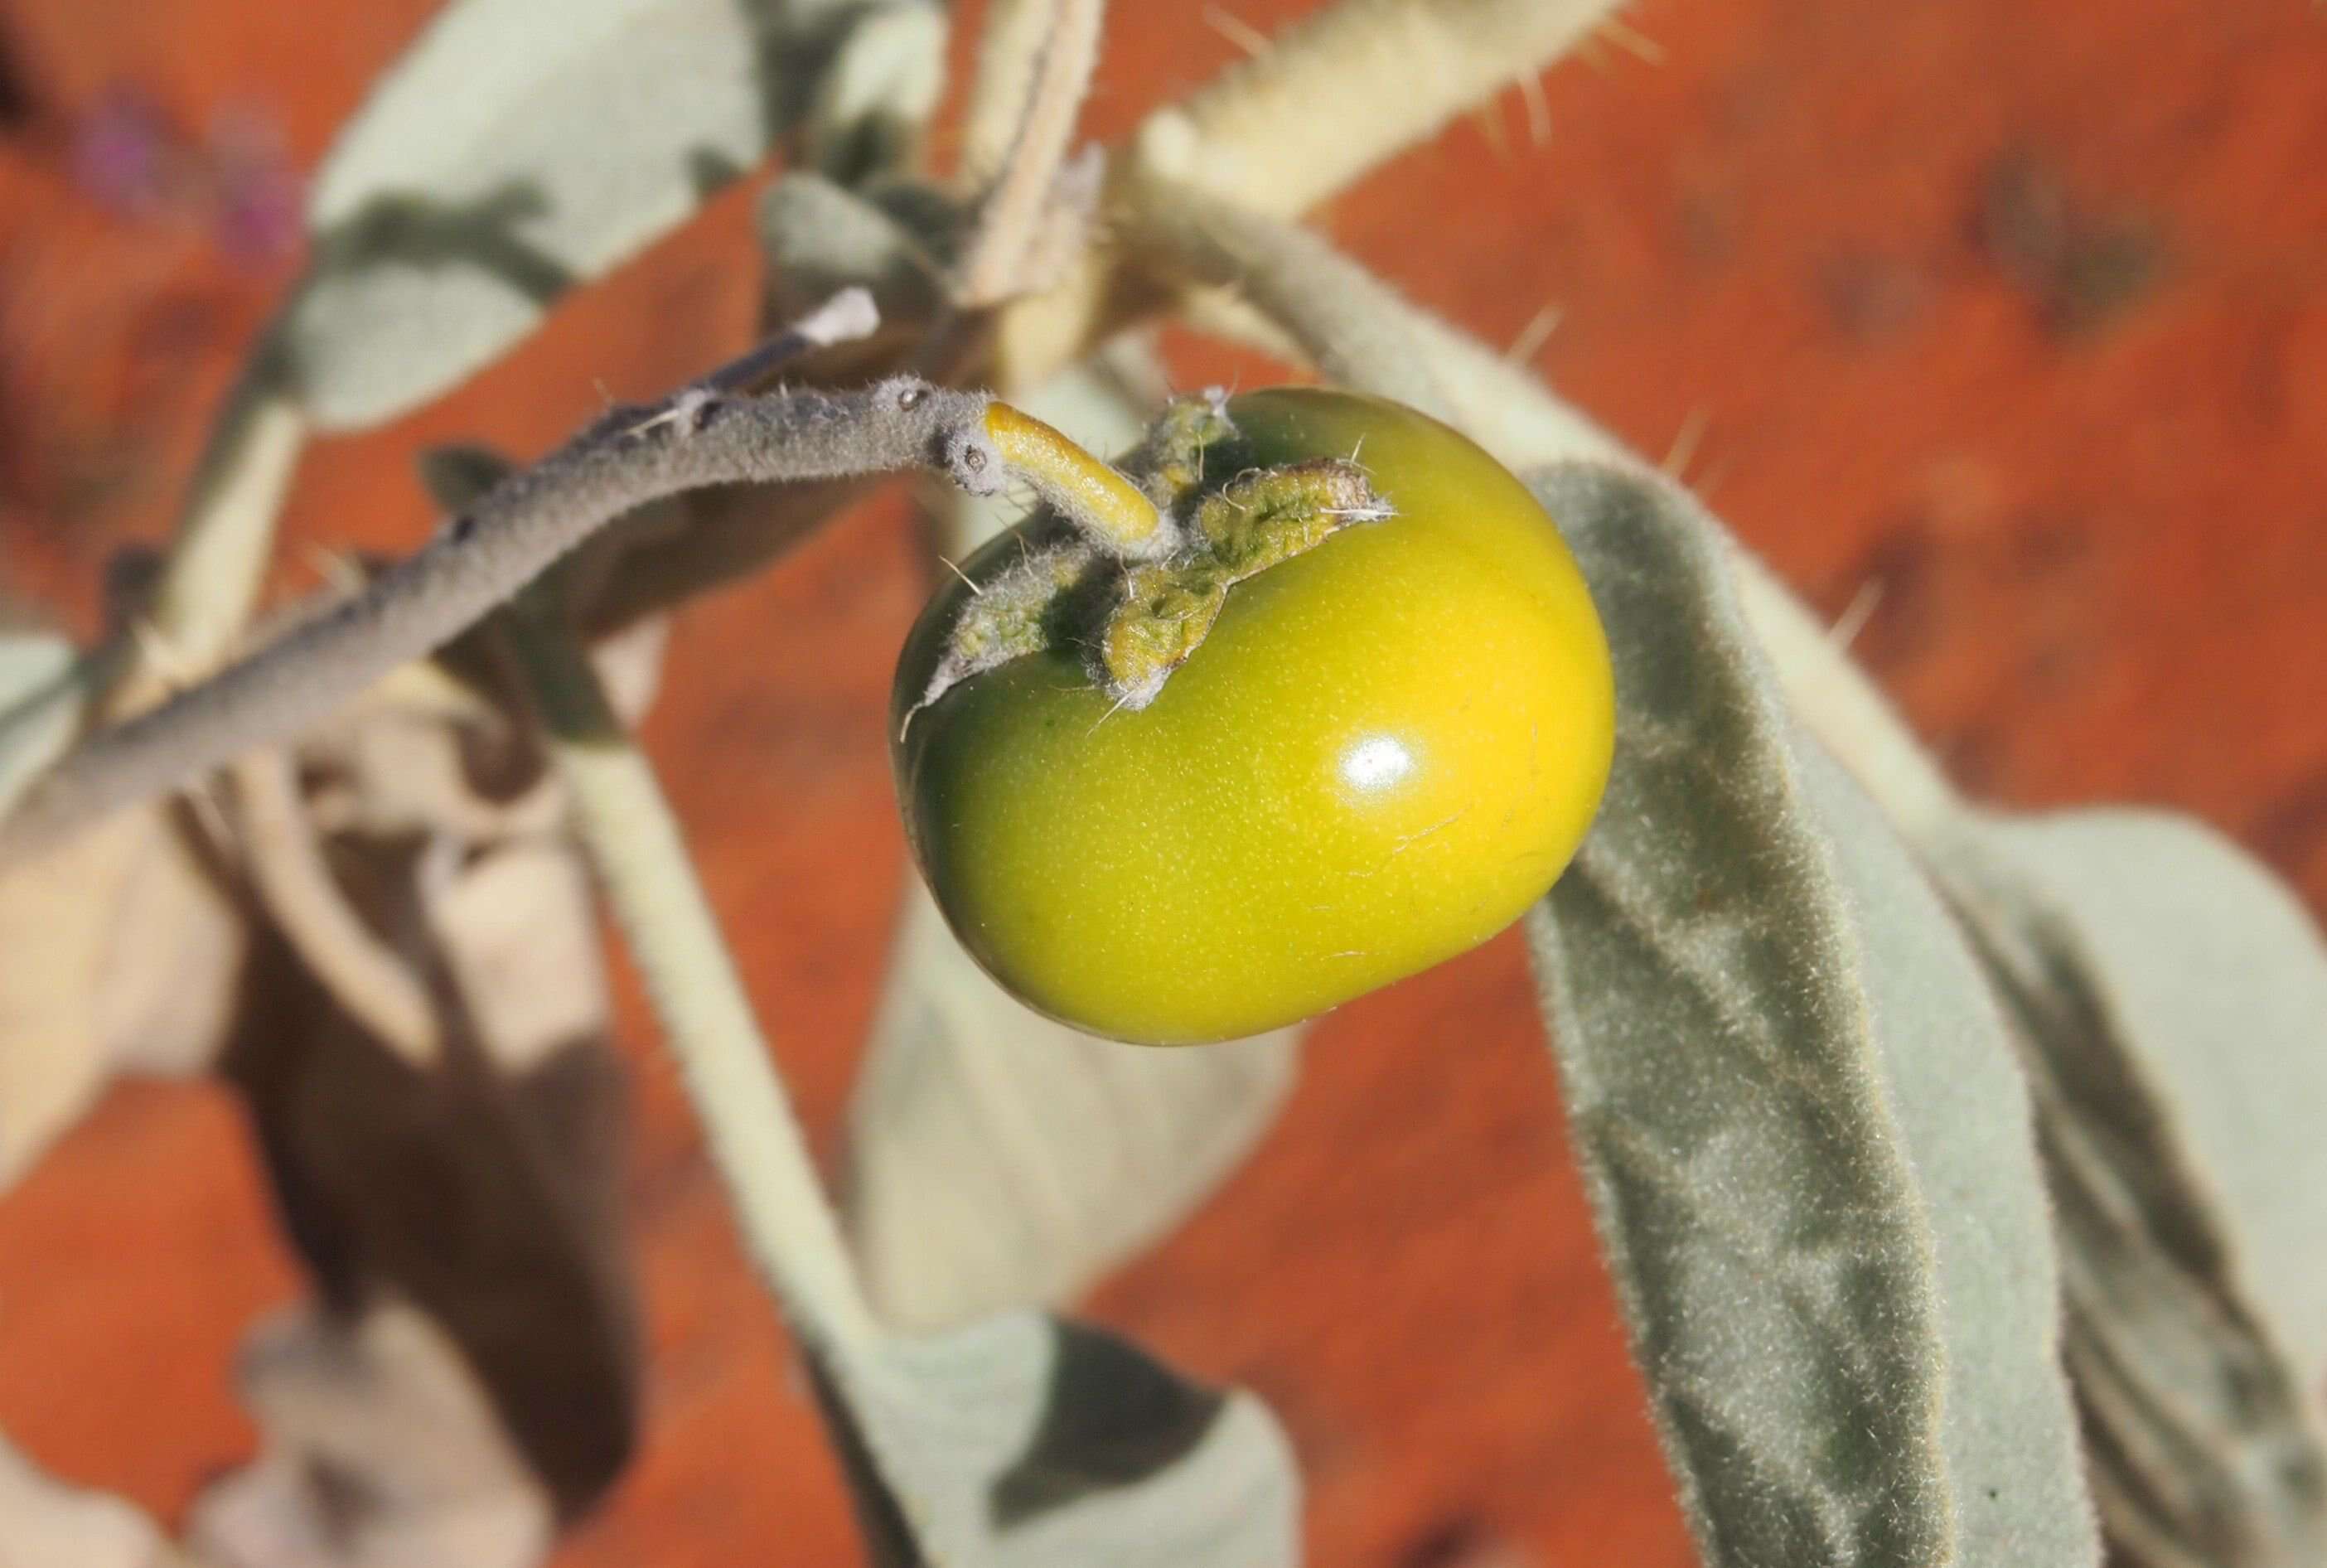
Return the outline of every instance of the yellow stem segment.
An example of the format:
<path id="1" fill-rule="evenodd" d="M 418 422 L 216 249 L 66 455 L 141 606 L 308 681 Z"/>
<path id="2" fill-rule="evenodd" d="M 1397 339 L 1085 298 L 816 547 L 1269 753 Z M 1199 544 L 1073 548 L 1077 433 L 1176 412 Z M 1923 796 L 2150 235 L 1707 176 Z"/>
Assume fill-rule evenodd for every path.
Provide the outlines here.
<path id="1" fill-rule="evenodd" d="M 1149 559 L 1169 553 L 1176 539 L 1163 513 L 1136 485 L 1052 426 L 1005 403 L 995 400 L 984 416 L 986 432 L 1010 469 L 1031 482 L 1041 496 L 1111 553 L 1125 558 Z"/>

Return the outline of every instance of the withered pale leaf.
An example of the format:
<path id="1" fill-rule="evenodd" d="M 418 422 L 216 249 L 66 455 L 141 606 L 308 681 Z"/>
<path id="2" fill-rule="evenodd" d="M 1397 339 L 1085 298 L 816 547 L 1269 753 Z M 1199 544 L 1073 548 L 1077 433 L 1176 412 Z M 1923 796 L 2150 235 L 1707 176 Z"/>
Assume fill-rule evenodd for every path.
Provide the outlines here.
<path id="1" fill-rule="evenodd" d="M 176 823 L 164 816 L 124 872 L 94 1001 L 95 1039 L 106 1060 L 117 1070 L 168 1078 L 189 1078 L 210 1069 L 228 1034 L 249 940 L 243 915 L 193 857 Z"/>
<path id="2" fill-rule="evenodd" d="M 196 1500 L 189 1536 L 196 1551 L 223 1568 L 399 1568 L 424 1563 L 460 1564 L 462 1568 L 531 1568 L 547 1557 L 554 1534 L 551 1500 L 504 1433 L 491 1405 L 453 1341 L 424 1313 L 393 1301 L 370 1307 L 353 1321 L 299 1310 L 273 1319 L 254 1331 L 243 1352 L 238 1382 L 264 1433 L 261 1458 Z"/>
<path id="3" fill-rule="evenodd" d="M 0 1190 L 5 1190 L 89 1106 L 115 1072 L 128 1068 L 180 1074 L 207 1066 L 222 1045 L 245 947 L 239 917 L 192 863 L 166 812 L 148 810 L 118 816 L 0 878 Z"/>
<path id="4" fill-rule="evenodd" d="M 451 871 L 425 891 L 429 923 L 440 943 L 483 1049 L 498 1070 L 513 1075 L 529 1072 L 561 1048 L 604 1031 L 610 1008 L 588 880 L 577 856 L 564 845 L 511 845 Z"/>
<path id="5" fill-rule="evenodd" d="M 406 813 L 351 812 L 325 844 L 332 891 L 378 942 L 378 956 L 421 982 L 437 1046 L 424 1058 L 399 1049 L 282 924 L 285 910 L 266 903 L 227 1073 L 245 1098 L 289 1235 L 332 1311 L 309 1329 L 319 1345 L 357 1333 L 349 1303 L 407 1301 L 458 1348 L 532 1477 L 564 1517 L 595 1502 L 620 1472 L 636 1442 L 640 1395 L 637 1308 L 621 1219 L 621 1075 L 606 1040 L 607 997 L 587 879 L 563 826 L 565 803 L 532 739 L 472 691 L 414 667 L 410 701 L 380 696 L 355 711 L 351 728 L 394 724 L 396 742 L 378 761 L 389 772 L 398 753 L 462 752 L 455 733 L 499 736 L 506 749 L 486 770 L 540 801 L 526 820 L 500 815 L 461 754 L 444 770 L 443 802 Z M 309 774 L 345 769 L 347 745 L 310 742 Z M 359 1485 L 402 1486 L 393 1466 L 352 1474 Z M 297 1484 L 294 1463 L 280 1478 L 250 1479 L 261 1497 Z M 438 1512 L 467 1520 L 475 1511 L 463 1501 Z M 512 1517 L 495 1502 L 487 1521 Z"/>
<path id="6" fill-rule="evenodd" d="M 67 1486 L 39 1469 L 4 1435 L 0 1435 L 0 1568 L 159 1568 L 169 1561 L 167 1544 L 154 1522 L 122 1498 Z"/>
<path id="7" fill-rule="evenodd" d="M 2057 1349 L 2055 1265 L 2022 1085 L 1981 973 L 1924 877 L 1875 809 L 1787 718 L 1737 606 L 1718 529 L 1678 490 L 1631 471 L 1579 465 L 1547 471 L 1537 489 L 1578 553 L 1612 639 L 1620 711 L 1615 770 L 1600 820 L 1571 870 L 1528 921 L 1580 1155 L 1683 1499 L 1709 1564 L 2082 1568 L 2098 1558 Z"/>
<path id="8" fill-rule="evenodd" d="M 890 1322 L 913 1330 L 952 1326 L 1009 1307 L 1061 1302 L 1166 1232 L 1213 1190 L 1272 1122 L 1295 1077 L 1294 1031 L 1198 1050 L 1146 1050 L 1090 1037 L 1034 1013 L 1004 992 L 962 949 L 916 881 L 850 1118 L 841 1211 L 874 1304 Z"/>

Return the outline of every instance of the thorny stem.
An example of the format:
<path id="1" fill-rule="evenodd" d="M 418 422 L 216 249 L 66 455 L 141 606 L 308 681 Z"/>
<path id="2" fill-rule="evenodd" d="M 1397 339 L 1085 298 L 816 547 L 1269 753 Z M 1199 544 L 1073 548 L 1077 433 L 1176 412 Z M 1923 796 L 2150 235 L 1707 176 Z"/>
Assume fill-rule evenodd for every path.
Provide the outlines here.
<path id="1" fill-rule="evenodd" d="M 1653 484 L 1672 484 L 1584 414 L 1567 406 L 1535 376 L 1409 302 L 1313 232 L 1190 192 L 1168 208 L 1177 216 L 1143 231 L 1150 242 L 1200 280 L 1236 283 L 1248 303 L 1287 333 L 1313 364 L 1347 384 L 1412 403 L 1461 427 L 1516 471 L 1575 459 L 1614 464 Z M 1741 546 L 1731 552 L 1740 600 L 1792 706 L 1804 722 L 1916 842 L 1945 829 L 1960 809 L 1956 793 L 1880 691 L 1789 589 Z"/>
<path id="2" fill-rule="evenodd" d="M 1009 468 L 1109 554 L 1124 559 L 1151 559 L 1170 553 L 1177 535 L 1154 503 L 1130 480 L 1046 423 L 1007 404 L 995 401 L 986 408 L 984 431 Z"/>
<path id="3" fill-rule="evenodd" d="M 1318 235 L 1302 227 L 1191 191 L 1155 204 L 1155 215 L 1139 233 L 1154 250 L 1201 282 L 1231 285 L 1256 313 L 1283 331 L 1308 360 L 1334 380 L 1407 403 L 1460 427 L 1515 470 L 1565 457 L 1632 462 L 1619 440 L 1551 395 L 1535 376 L 1459 330 L 1420 309 Z"/>
<path id="4" fill-rule="evenodd" d="M 707 485 L 836 478 L 928 466 L 975 493 L 992 493 L 1005 481 L 1004 465 L 981 427 L 988 398 L 901 377 L 864 391 L 802 391 L 736 398 L 713 389 L 716 378 L 646 407 L 615 408 L 537 466 L 515 475 L 444 527 L 416 555 L 374 580 L 361 594 L 304 621 L 229 668 L 150 713 L 100 733 L 33 786 L 0 834 L 0 871 L 97 818 L 179 787 L 251 748 L 291 741 L 398 665 L 430 653 L 512 595 L 601 527 L 650 501 Z"/>
<path id="5" fill-rule="evenodd" d="M 1135 152 L 1145 173 L 1280 216 L 1304 211 L 1396 154 L 1431 137 L 1461 113 L 1543 68 L 1590 36 L 1617 7 L 1615 0 L 1342 0 L 1287 28 L 1264 53 L 1239 61 L 1176 107 L 1158 112 L 1141 128 Z"/>
<path id="6" fill-rule="evenodd" d="M 521 602 L 507 618 L 549 733 L 552 755 L 614 911 L 642 973 L 715 1165 L 734 1203 L 745 1245 L 809 1350 L 846 1356 L 875 1346 L 885 1337 L 865 1299 L 790 1102 L 676 822 L 650 764 L 614 715 L 578 638 L 547 614 Z"/>
<path id="7" fill-rule="evenodd" d="M 1314 206 L 1513 82 L 1528 80 L 1589 36 L 1616 7 L 1616 0 L 1340 0 L 1285 30 L 1257 57 L 1241 59 L 1182 102 L 1156 110 L 1111 161 L 1106 222 L 1109 227 L 1156 215 L 1157 199 L 1189 186 L 1270 217 L 1288 218 Z M 1115 240 L 1089 248 L 1057 285 L 1005 306 L 995 327 L 996 378 L 1003 394 L 1040 383 L 1144 314 L 1170 305 L 1173 279 L 1154 275 L 1135 236 L 1118 229 Z"/>

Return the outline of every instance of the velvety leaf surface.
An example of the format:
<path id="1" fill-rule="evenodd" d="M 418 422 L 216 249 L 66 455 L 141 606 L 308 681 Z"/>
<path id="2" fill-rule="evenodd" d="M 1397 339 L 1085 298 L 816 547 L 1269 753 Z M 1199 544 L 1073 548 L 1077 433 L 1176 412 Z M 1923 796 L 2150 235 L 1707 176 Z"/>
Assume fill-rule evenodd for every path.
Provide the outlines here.
<path id="1" fill-rule="evenodd" d="M 1968 818 L 1937 858 L 2009 1009 L 2039 1107 L 2039 1127 L 2060 1237 L 2068 1313 L 2067 1362 L 2087 1419 L 2095 1489 L 2110 1540 L 2151 1568 L 2290 1568 L 2327 1560 L 2327 1474 L 2316 1385 L 2327 1330 L 2321 1255 L 2327 1234 L 2327 1165 L 2316 1121 L 2327 1097 L 2327 957 L 2307 916 L 2287 891 L 2222 839 L 2180 817 L 2126 810 L 2087 810 L 2032 818 Z"/>
<path id="2" fill-rule="evenodd" d="M 1295 1076 L 1295 1031 L 1200 1050 L 1145 1050 L 1092 1038 L 1029 1011 L 977 968 L 916 884 L 851 1113 L 842 1211 L 871 1296 L 886 1320 L 912 1330 L 946 1327 L 1009 1307 L 1065 1302 L 1111 1266 L 1147 1246 L 1210 1193 L 1273 1120 Z"/>
<path id="3" fill-rule="evenodd" d="M 438 395 L 522 338 L 565 290 L 600 275 L 687 217 L 713 192 L 759 163 L 776 137 L 812 113 L 822 157 L 859 163 L 933 102 L 944 30 L 940 13 L 921 0 L 853 5 L 831 0 L 457 0 L 435 19 L 346 127 L 316 178 L 307 215 L 315 247 L 309 276 L 288 320 L 288 342 L 309 414 L 327 429 L 370 425 Z M 836 62 L 846 70 L 830 84 L 820 74 Z"/>
<path id="4" fill-rule="evenodd" d="M 843 1407 L 844 1451 L 877 1562 L 887 1564 L 1070 1568 L 1099 1562 L 1131 1568 L 1220 1568 L 1228 1564 L 1290 1565 L 1300 1561 L 1299 1477 L 1290 1448 L 1268 1409 L 1248 1393 L 1215 1391 L 1187 1379 L 1115 1335 L 1037 1312 L 1007 1313 L 919 1341 L 895 1340 L 869 1359 L 836 1367 L 826 1386 Z"/>
<path id="5" fill-rule="evenodd" d="M 1880 815 L 1786 719 L 1734 599 L 1717 528 L 1671 487 L 1617 470 L 1572 465 L 1544 475 L 1539 492 L 1575 545 L 1610 631 L 1620 698 L 1617 762 L 1600 826 L 1528 924 L 1579 1150 L 1682 1494 L 1708 1561 L 1719 1564 L 2090 1564 L 2098 1555 L 2056 1352 L 2054 1263 L 2021 1088 L 1994 1004 L 1943 908 Z"/>

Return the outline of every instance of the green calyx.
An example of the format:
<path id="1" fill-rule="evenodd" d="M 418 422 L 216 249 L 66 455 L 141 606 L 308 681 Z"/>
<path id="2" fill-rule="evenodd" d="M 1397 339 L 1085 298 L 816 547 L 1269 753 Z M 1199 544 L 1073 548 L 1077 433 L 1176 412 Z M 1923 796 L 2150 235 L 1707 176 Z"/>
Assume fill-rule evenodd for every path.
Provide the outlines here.
<path id="1" fill-rule="evenodd" d="M 1248 471 L 1195 502 L 1183 551 L 1164 562 L 1137 565 L 1124 574 L 1120 596 L 1108 613 L 1098 647 L 1098 677 L 1119 704 L 1135 709 L 1152 702 L 1172 673 L 1196 651 L 1222 611 L 1232 586 L 1313 548 L 1344 526 L 1388 517 L 1389 512 L 1354 462 L 1323 459 L 1274 470 Z"/>
<path id="2" fill-rule="evenodd" d="M 1122 466 L 1166 517 L 1176 543 L 1164 558 L 1130 563 L 1108 552 L 1103 540 L 1041 513 L 1023 525 L 1017 557 L 972 583 L 917 712 L 964 679 L 1020 658 L 1069 646 L 1079 651 L 1094 682 L 1121 707 L 1137 710 L 1153 702 L 1173 673 L 1196 652 L 1222 612 L 1233 586 L 1314 548 L 1344 527 L 1388 518 L 1392 512 L 1353 460 L 1315 460 L 1273 469 L 1226 470 L 1221 448 L 1232 458 L 1236 433 L 1220 396 L 1210 394 L 1173 400 Z"/>

